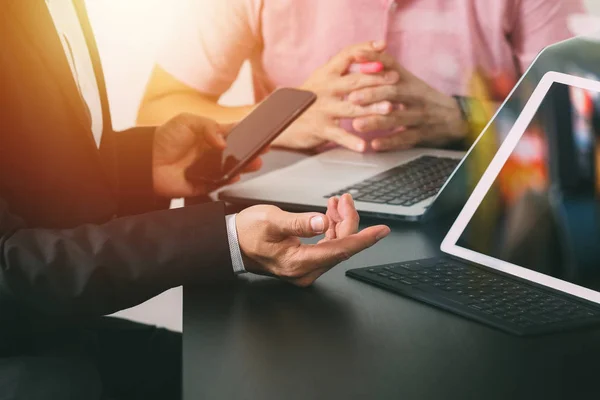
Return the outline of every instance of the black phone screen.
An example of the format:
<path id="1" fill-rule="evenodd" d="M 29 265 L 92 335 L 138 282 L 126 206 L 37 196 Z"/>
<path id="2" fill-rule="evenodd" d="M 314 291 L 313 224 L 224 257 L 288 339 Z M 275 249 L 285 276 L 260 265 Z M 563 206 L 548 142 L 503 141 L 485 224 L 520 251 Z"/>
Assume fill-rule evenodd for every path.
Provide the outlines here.
<path id="1" fill-rule="evenodd" d="M 218 182 L 232 178 L 238 173 L 296 119 L 315 101 L 316 97 L 313 93 L 301 90 L 284 88 L 276 91 L 256 107 L 254 111 L 233 128 L 226 139 L 227 148 L 223 151 L 210 150 L 201 155 L 199 159 L 186 173 L 187 177 L 190 181 L 203 181 Z"/>

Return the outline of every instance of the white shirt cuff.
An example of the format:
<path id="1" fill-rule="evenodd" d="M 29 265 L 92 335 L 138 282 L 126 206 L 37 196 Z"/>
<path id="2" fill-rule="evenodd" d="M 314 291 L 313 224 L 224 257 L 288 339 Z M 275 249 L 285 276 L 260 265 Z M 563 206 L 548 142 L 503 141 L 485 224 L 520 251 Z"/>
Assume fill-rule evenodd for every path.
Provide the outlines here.
<path id="1" fill-rule="evenodd" d="M 246 272 L 243 261 L 241 250 L 239 244 L 237 232 L 236 221 L 236 214 L 226 215 L 226 224 L 228 240 L 229 246 L 233 269 L 235 274 L 238 275 Z"/>

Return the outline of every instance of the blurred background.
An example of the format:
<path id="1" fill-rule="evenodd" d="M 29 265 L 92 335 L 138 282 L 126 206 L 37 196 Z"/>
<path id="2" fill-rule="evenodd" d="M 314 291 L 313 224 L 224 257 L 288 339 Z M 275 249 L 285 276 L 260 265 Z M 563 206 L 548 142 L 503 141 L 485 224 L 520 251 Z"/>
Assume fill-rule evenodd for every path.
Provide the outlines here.
<path id="1" fill-rule="evenodd" d="M 174 13 L 186 0 L 86 0 L 102 58 L 108 88 L 110 105 L 115 130 L 122 130 L 134 125 L 138 106 L 153 66 L 154 60 L 165 36 L 173 22 Z M 178 331 L 182 331 L 182 296 L 181 287 L 169 291 L 140 306 L 118 313 L 118 315 L 135 320 L 166 327 Z M 250 72 L 247 64 L 242 70 L 235 84 L 222 98 L 221 103 L 229 105 L 244 105 L 253 101 Z M 600 0 L 585 0 L 591 16 L 574 20 L 572 26 L 578 34 L 585 33 L 600 26 Z"/>

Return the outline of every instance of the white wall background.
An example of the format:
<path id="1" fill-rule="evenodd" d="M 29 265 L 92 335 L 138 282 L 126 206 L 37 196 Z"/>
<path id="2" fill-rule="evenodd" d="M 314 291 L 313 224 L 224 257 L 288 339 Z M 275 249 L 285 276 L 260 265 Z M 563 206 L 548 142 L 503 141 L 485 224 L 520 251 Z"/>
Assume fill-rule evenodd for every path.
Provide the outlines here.
<path id="1" fill-rule="evenodd" d="M 106 77 L 114 126 L 118 130 L 127 128 L 134 124 L 137 108 L 152 68 L 154 58 L 164 36 L 168 30 L 175 10 L 184 0 L 86 0 L 99 45 Z M 182 312 L 181 289 L 174 289 L 138 307 L 119 313 L 119 315 L 140 321 L 155 324 L 177 330 L 182 330 Z M 233 105 L 246 104 L 252 102 L 250 73 L 247 65 L 241 72 L 238 80 L 222 100 L 222 103 Z M 600 17 L 600 0 L 586 0 L 590 12 Z"/>
<path id="2" fill-rule="evenodd" d="M 134 123 L 138 107 L 156 55 L 171 24 L 176 10 L 187 0 L 86 0 L 102 58 L 108 88 L 114 128 L 119 130 L 131 127 Z M 250 71 L 247 64 L 240 74 L 240 79 L 222 99 L 223 103 L 231 105 L 248 104 L 252 102 L 251 81 Z"/>

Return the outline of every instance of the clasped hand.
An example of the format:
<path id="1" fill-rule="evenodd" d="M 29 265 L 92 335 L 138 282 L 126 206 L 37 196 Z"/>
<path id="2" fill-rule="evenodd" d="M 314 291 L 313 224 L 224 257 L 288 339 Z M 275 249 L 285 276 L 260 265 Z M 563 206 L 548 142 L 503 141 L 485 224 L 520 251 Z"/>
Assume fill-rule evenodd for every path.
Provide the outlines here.
<path id="1" fill-rule="evenodd" d="M 369 146 L 376 151 L 384 151 L 410 148 L 420 144 L 441 145 L 460 139 L 467 134 L 468 126 L 455 99 L 436 90 L 405 69 L 391 56 L 385 52 L 385 42 L 368 42 L 348 47 L 335 56 L 326 64 L 315 71 L 301 88 L 317 93 L 318 101 L 275 141 L 274 145 L 298 149 L 311 149 L 323 144 L 331 142 L 358 152 L 364 152 Z M 359 133 L 378 131 L 389 131 L 388 135 L 376 139 L 368 143 L 356 134 L 346 131 L 339 123 L 344 119 L 352 120 L 353 129 Z M 366 70 L 351 72 L 352 64 L 367 64 L 382 63 L 384 71 L 372 72 Z"/>

